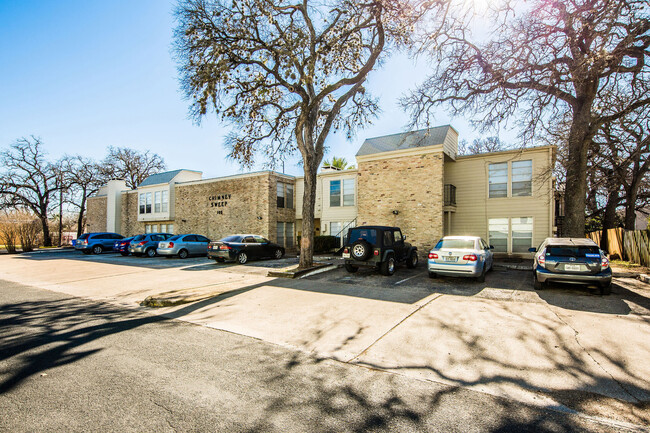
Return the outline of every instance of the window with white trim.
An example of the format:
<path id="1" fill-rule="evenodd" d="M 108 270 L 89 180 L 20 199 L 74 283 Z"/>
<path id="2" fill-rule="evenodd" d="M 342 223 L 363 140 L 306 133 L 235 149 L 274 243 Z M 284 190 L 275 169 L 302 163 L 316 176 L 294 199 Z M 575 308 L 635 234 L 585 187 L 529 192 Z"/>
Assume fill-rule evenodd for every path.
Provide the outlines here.
<path id="1" fill-rule="evenodd" d="M 508 162 L 496 163 L 489 164 L 489 177 L 488 181 L 489 185 L 489 198 L 507 197 L 508 175 Z"/>
<path id="2" fill-rule="evenodd" d="M 489 244 L 494 246 L 494 252 L 509 253 L 525 253 L 532 246 L 533 236 L 533 217 L 513 217 L 511 218 L 492 218 L 488 220 Z"/>
<path id="3" fill-rule="evenodd" d="M 533 217 L 523 217 L 521 218 L 511 218 L 512 253 L 523 253 L 528 252 L 528 249 L 532 247 L 533 223 Z"/>
<path id="4" fill-rule="evenodd" d="M 513 161 L 511 165 L 511 196 L 532 196 L 532 160 L 525 160 L 523 161 Z"/>
<path id="5" fill-rule="evenodd" d="M 508 218 L 496 218 L 488 220 L 489 232 L 489 244 L 494 247 L 494 252 L 499 252 L 508 253 L 508 242 L 509 222 Z"/>
<path id="6" fill-rule="evenodd" d="M 140 193 L 139 196 L 139 213 L 141 214 L 152 213 L 152 194 L 153 193 L 150 192 L 146 193 Z"/>
<path id="7" fill-rule="evenodd" d="M 354 206 L 355 202 L 355 179 L 345 179 L 341 180 L 330 180 L 330 207 L 350 206 Z"/>

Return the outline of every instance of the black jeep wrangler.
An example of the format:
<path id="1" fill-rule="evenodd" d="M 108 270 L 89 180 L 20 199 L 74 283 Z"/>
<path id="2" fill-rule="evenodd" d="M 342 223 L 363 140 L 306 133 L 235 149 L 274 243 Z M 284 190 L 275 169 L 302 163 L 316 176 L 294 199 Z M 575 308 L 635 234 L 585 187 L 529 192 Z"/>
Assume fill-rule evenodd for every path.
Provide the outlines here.
<path id="1" fill-rule="evenodd" d="M 394 274 L 396 264 L 405 262 L 408 268 L 413 268 L 417 266 L 418 262 L 417 248 L 403 241 L 405 238 L 398 227 L 376 226 L 360 226 L 349 230 L 346 243 L 343 249 L 342 256 L 345 260 L 345 267 L 348 272 L 356 272 L 360 266 L 372 266 L 378 268 L 384 276 Z"/>

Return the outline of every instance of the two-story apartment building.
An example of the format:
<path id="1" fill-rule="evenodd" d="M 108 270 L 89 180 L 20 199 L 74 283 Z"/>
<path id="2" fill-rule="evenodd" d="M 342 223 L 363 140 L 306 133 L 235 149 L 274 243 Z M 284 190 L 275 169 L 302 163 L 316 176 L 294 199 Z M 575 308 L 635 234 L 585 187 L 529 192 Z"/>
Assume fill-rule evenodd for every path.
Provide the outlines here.
<path id="1" fill-rule="evenodd" d="M 436 128 L 367 139 L 356 154 L 357 168 L 350 170 L 325 169 L 318 175 L 315 212 L 315 235 L 344 236 L 351 226 L 368 224 L 400 226 L 410 241 L 424 254 L 444 235 L 476 235 L 484 237 L 499 253 L 513 255 L 527 254 L 528 248 L 553 235 L 554 191 L 551 170 L 555 162 L 555 146 L 549 146 L 462 156 L 457 155 L 458 134 L 450 125 Z M 215 239 L 234 233 L 257 233 L 292 248 L 302 233 L 303 179 L 268 171 L 204 180 L 198 171 L 177 170 L 150 176 L 134 191 L 121 190 L 114 181 L 89 201 L 88 226 L 90 231 L 114 230 L 126 235 L 152 231 L 165 231 L 179 233 L 196 232 Z"/>

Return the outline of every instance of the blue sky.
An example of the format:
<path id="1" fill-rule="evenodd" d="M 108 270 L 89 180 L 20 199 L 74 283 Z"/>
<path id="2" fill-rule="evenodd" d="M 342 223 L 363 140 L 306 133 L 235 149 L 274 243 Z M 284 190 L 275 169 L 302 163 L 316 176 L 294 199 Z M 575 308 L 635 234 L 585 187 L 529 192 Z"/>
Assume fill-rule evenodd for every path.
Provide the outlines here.
<path id="1" fill-rule="evenodd" d="M 109 145 L 154 151 L 164 158 L 169 169 L 185 168 L 203 171 L 205 178 L 244 172 L 237 163 L 227 160 L 223 139 L 229 128 L 209 114 L 198 127 L 188 117 L 188 106 L 179 89 L 176 67 L 171 55 L 174 2 L 154 0 L 95 2 L 71 0 L 0 0 L 0 148 L 5 148 L 20 137 L 34 135 L 42 138 L 51 159 L 67 154 L 79 154 L 97 159 L 103 158 Z M 426 64 L 415 65 L 405 54 L 388 59 L 381 69 L 370 74 L 368 89 L 381 100 L 382 114 L 373 124 L 358 132 L 356 138 L 350 142 L 345 137 L 333 135 L 327 140 L 329 151 L 326 157 L 342 156 L 354 164 L 354 155 L 365 138 L 402 132 L 409 119 L 397 103 L 397 99 L 426 76 Z M 460 133 L 461 138 L 471 139 L 477 135 L 467 123 L 459 119 L 451 120 L 441 109 L 436 124 L 451 123 Z M 303 170 L 296 164 L 298 157 L 285 164 L 285 172 L 299 176 Z"/>

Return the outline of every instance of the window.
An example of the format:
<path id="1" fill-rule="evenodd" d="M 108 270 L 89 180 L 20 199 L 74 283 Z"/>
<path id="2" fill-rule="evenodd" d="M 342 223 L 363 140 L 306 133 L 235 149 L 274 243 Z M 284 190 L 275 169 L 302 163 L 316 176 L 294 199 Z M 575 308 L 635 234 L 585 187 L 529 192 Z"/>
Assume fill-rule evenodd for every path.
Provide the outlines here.
<path id="1" fill-rule="evenodd" d="M 284 235 L 285 223 L 283 222 L 278 222 L 277 225 L 277 243 L 281 245 L 284 245 L 285 238 Z"/>
<path id="2" fill-rule="evenodd" d="M 400 230 L 395 230 L 394 233 L 394 241 L 397 243 L 402 242 L 404 241 L 402 233 L 401 234 Z"/>
<path id="3" fill-rule="evenodd" d="M 160 232 L 162 233 L 166 233 L 167 231 L 167 225 L 165 224 L 160 224 Z"/>
<path id="4" fill-rule="evenodd" d="M 293 184 L 288 184 L 277 182 L 277 208 L 293 208 L 293 203 L 294 195 Z"/>
<path id="5" fill-rule="evenodd" d="M 489 198 L 507 197 L 508 168 L 508 162 L 500 163 L 489 164 Z"/>
<path id="6" fill-rule="evenodd" d="M 330 180 L 330 207 L 349 206 L 354 206 L 355 202 L 355 179 L 345 179 L 341 180 Z"/>
<path id="7" fill-rule="evenodd" d="M 494 252 L 501 252 L 508 253 L 508 244 L 509 222 L 508 218 L 498 218 L 494 219 L 488 219 L 489 233 L 489 241 L 490 245 L 494 246 Z"/>
<path id="8" fill-rule="evenodd" d="M 532 196 L 532 160 L 526 160 L 524 161 L 516 161 L 512 162 L 511 171 L 512 179 L 511 192 L 512 196 Z"/>
<path id="9" fill-rule="evenodd" d="M 285 246 L 288 247 L 293 247 L 294 231 L 294 223 L 285 223 Z"/>
<path id="10" fill-rule="evenodd" d="M 284 184 L 278 182 L 277 185 L 277 207 L 280 208 L 284 208 L 285 206 L 285 197 Z"/>
<path id="11" fill-rule="evenodd" d="M 384 234 L 384 246 L 392 246 L 393 244 L 393 233 L 389 231 L 385 231 Z"/>
<path id="12" fill-rule="evenodd" d="M 341 180 L 330 180 L 330 207 L 336 207 L 341 205 Z"/>
<path id="13" fill-rule="evenodd" d="M 441 239 L 434 248 L 455 249 L 474 249 L 474 240 L 458 239 Z"/>
<path id="14" fill-rule="evenodd" d="M 285 207 L 288 208 L 293 208 L 294 198 L 294 189 L 293 191 L 294 186 L 290 184 L 285 184 L 286 198 L 285 203 Z"/>
<path id="15" fill-rule="evenodd" d="M 242 242 L 245 243 L 256 243 L 256 242 L 253 236 L 245 236 Z"/>
<path id="16" fill-rule="evenodd" d="M 167 232 L 173 234 L 174 232 L 173 224 L 168 224 L 167 227 Z"/>
<path id="17" fill-rule="evenodd" d="M 512 245 L 512 253 L 519 253 L 528 252 L 528 250 L 532 245 L 533 217 L 524 217 L 522 218 L 512 218 L 511 221 Z"/>
<path id="18" fill-rule="evenodd" d="M 341 231 L 341 223 L 339 222 L 330 222 L 330 236 L 340 236 L 339 234 Z"/>
<path id="19" fill-rule="evenodd" d="M 355 180 L 353 179 L 343 179 L 343 206 L 354 206 L 354 200 L 355 190 L 354 192 Z"/>
<path id="20" fill-rule="evenodd" d="M 356 228 L 350 231 L 349 242 L 351 243 L 359 240 L 365 240 L 372 244 L 376 244 L 377 238 L 377 231 L 374 229 L 366 229 Z"/>
<path id="21" fill-rule="evenodd" d="M 162 193 L 161 200 L 161 212 L 167 212 L 168 210 L 168 201 L 169 191 L 164 190 L 160 193 Z"/>
<path id="22" fill-rule="evenodd" d="M 161 212 L 161 191 L 156 191 L 154 194 L 154 212 L 158 213 Z"/>

